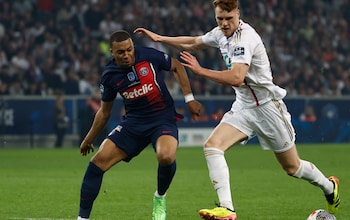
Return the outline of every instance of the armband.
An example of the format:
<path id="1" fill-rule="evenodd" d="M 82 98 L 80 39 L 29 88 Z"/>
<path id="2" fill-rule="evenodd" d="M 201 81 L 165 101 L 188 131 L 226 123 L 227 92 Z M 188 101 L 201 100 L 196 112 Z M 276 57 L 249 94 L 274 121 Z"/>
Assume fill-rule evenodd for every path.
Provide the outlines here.
<path id="1" fill-rule="evenodd" d="M 195 100 L 195 99 L 192 93 L 188 94 L 184 96 L 185 99 L 185 103 L 187 103 L 191 101 Z"/>

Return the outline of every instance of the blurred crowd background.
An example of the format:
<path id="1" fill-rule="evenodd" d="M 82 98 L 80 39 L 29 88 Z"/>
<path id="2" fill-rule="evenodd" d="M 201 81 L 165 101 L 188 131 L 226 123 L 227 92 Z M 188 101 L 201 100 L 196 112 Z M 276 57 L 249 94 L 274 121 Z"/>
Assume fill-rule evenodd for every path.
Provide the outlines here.
<path id="1" fill-rule="evenodd" d="M 211 0 L 59 0 L 0 0 L 0 95 L 34 95 L 43 96 L 59 94 L 72 95 L 94 95 L 99 88 L 99 74 L 109 57 L 108 36 L 115 30 L 124 29 L 132 33 L 136 27 L 144 27 L 164 35 L 201 35 L 216 26 Z M 252 25 L 261 34 L 269 55 L 275 82 L 282 87 L 288 90 L 288 96 L 304 95 L 309 96 L 342 96 L 350 94 L 350 45 L 349 37 L 350 0 L 290 0 L 286 1 L 270 0 L 240 0 L 241 18 Z M 233 95 L 231 87 L 218 85 L 190 74 L 191 82 L 196 95 L 210 96 L 219 95 Z M 212 48 L 195 54 L 203 66 L 214 69 L 224 69 L 225 67 L 218 50 Z M 135 44 L 154 47 L 177 57 L 179 51 L 148 41 L 145 36 L 134 35 Z M 172 94 L 177 95 L 182 93 L 170 73 L 167 81 Z"/>

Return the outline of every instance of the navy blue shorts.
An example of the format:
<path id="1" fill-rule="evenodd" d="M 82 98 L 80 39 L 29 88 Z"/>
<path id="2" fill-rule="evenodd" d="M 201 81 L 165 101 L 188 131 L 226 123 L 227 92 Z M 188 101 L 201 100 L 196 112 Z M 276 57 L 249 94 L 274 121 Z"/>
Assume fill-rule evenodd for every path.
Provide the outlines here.
<path id="1" fill-rule="evenodd" d="M 127 156 L 123 161 L 129 162 L 132 158 L 136 156 L 150 144 L 155 148 L 155 145 L 158 138 L 163 135 L 168 135 L 173 136 L 178 141 L 178 130 L 177 125 L 175 120 L 167 120 L 163 119 L 150 121 L 145 121 L 137 120 L 139 121 L 125 119 L 108 135 L 108 138 L 124 151 L 126 152 Z"/>

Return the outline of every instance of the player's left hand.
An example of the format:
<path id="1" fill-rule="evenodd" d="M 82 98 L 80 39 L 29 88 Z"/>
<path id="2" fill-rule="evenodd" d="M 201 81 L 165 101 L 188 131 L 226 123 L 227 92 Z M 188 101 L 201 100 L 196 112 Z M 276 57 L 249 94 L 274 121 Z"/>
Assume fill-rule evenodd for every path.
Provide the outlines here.
<path id="1" fill-rule="evenodd" d="M 190 52 L 184 51 L 182 52 L 180 52 L 180 58 L 185 62 L 181 62 L 182 65 L 188 68 L 194 73 L 198 75 L 200 74 L 202 68 L 199 63 L 196 57 L 189 53 Z"/>
<path id="2" fill-rule="evenodd" d="M 191 114 L 193 120 L 196 121 L 201 112 L 202 108 L 202 104 L 195 100 L 193 100 L 189 102 L 188 101 L 187 105 Z"/>

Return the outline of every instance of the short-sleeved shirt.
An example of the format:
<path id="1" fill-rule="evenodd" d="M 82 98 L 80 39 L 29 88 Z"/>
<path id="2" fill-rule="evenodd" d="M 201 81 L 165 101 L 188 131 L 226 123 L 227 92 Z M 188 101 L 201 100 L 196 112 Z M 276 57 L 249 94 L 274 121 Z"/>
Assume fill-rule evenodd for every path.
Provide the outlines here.
<path id="1" fill-rule="evenodd" d="M 174 102 L 167 88 L 164 80 L 165 72 L 171 70 L 171 57 L 164 53 L 153 48 L 141 47 L 135 47 L 135 64 L 129 68 L 121 68 L 116 65 L 113 59 L 106 65 L 102 73 L 100 86 L 102 97 L 102 101 L 107 102 L 113 101 L 118 94 L 122 97 L 126 113 L 123 120 L 108 136 L 117 146 L 126 152 L 128 156 L 123 160 L 129 161 L 143 150 L 150 142 L 154 146 L 158 138 L 163 135 L 170 135 L 178 140 L 178 132 L 176 120 L 179 116 L 175 110 Z"/>
<path id="2" fill-rule="evenodd" d="M 225 114 L 221 122 L 231 125 L 247 135 L 248 139 L 258 136 L 259 141 L 263 149 L 270 149 L 278 153 L 283 152 L 294 146 L 295 138 L 295 133 L 291 121 L 291 117 L 282 99 L 286 96 L 286 91 L 273 83 L 272 74 L 269 61 L 265 47 L 260 37 L 252 27 L 240 19 L 238 28 L 231 37 L 227 38 L 218 27 L 205 34 L 202 38 L 203 42 L 208 45 L 219 48 L 228 69 L 230 70 L 235 63 L 241 63 L 249 65 L 249 69 L 241 86 L 232 86 L 236 94 L 236 99 L 233 103 L 230 111 Z"/>
<path id="3" fill-rule="evenodd" d="M 231 37 L 227 38 L 222 32 L 219 27 L 216 27 L 209 32 L 202 36 L 203 43 L 213 47 L 219 48 L 228 69 L 231 69 L 234 63 L 243 63 L 249 65 L 249 69 L 244 80 L 244 82 L 240 87 L 232 86 L 236 94 L 236 101 L 240 106 L 248 108 L 260 105 L 272 100 L 280 100 L 284 98 L 286 94 L 286 90 L 283 89 L 274 84 L 273 81 L 269 59 L 264 45 L 261 38 L 253 28 L 248 24 L 240 20 L 238 28 Z"/>
<path id="4" fill-rule="evenodd" d="M 171 57 L 167 55 L 167 54 L 152 48 L 142 47 L 135 47 L 135 64 L 128 68 L 121 68 L 116 65 L 113 58 L 107 65 L 102 73 L 100 87 L 103 101 L 108 102 L 114 100 L 118 94 L 122 97 L 127 117 L 134 119 L 143 119 L 156 117 L 169 116 L 169 113 L 174 115 L 174 102 L 167 88 L 164 80 L 165 76 L 165 71 L 169 71 L 171 68 Z"/>

